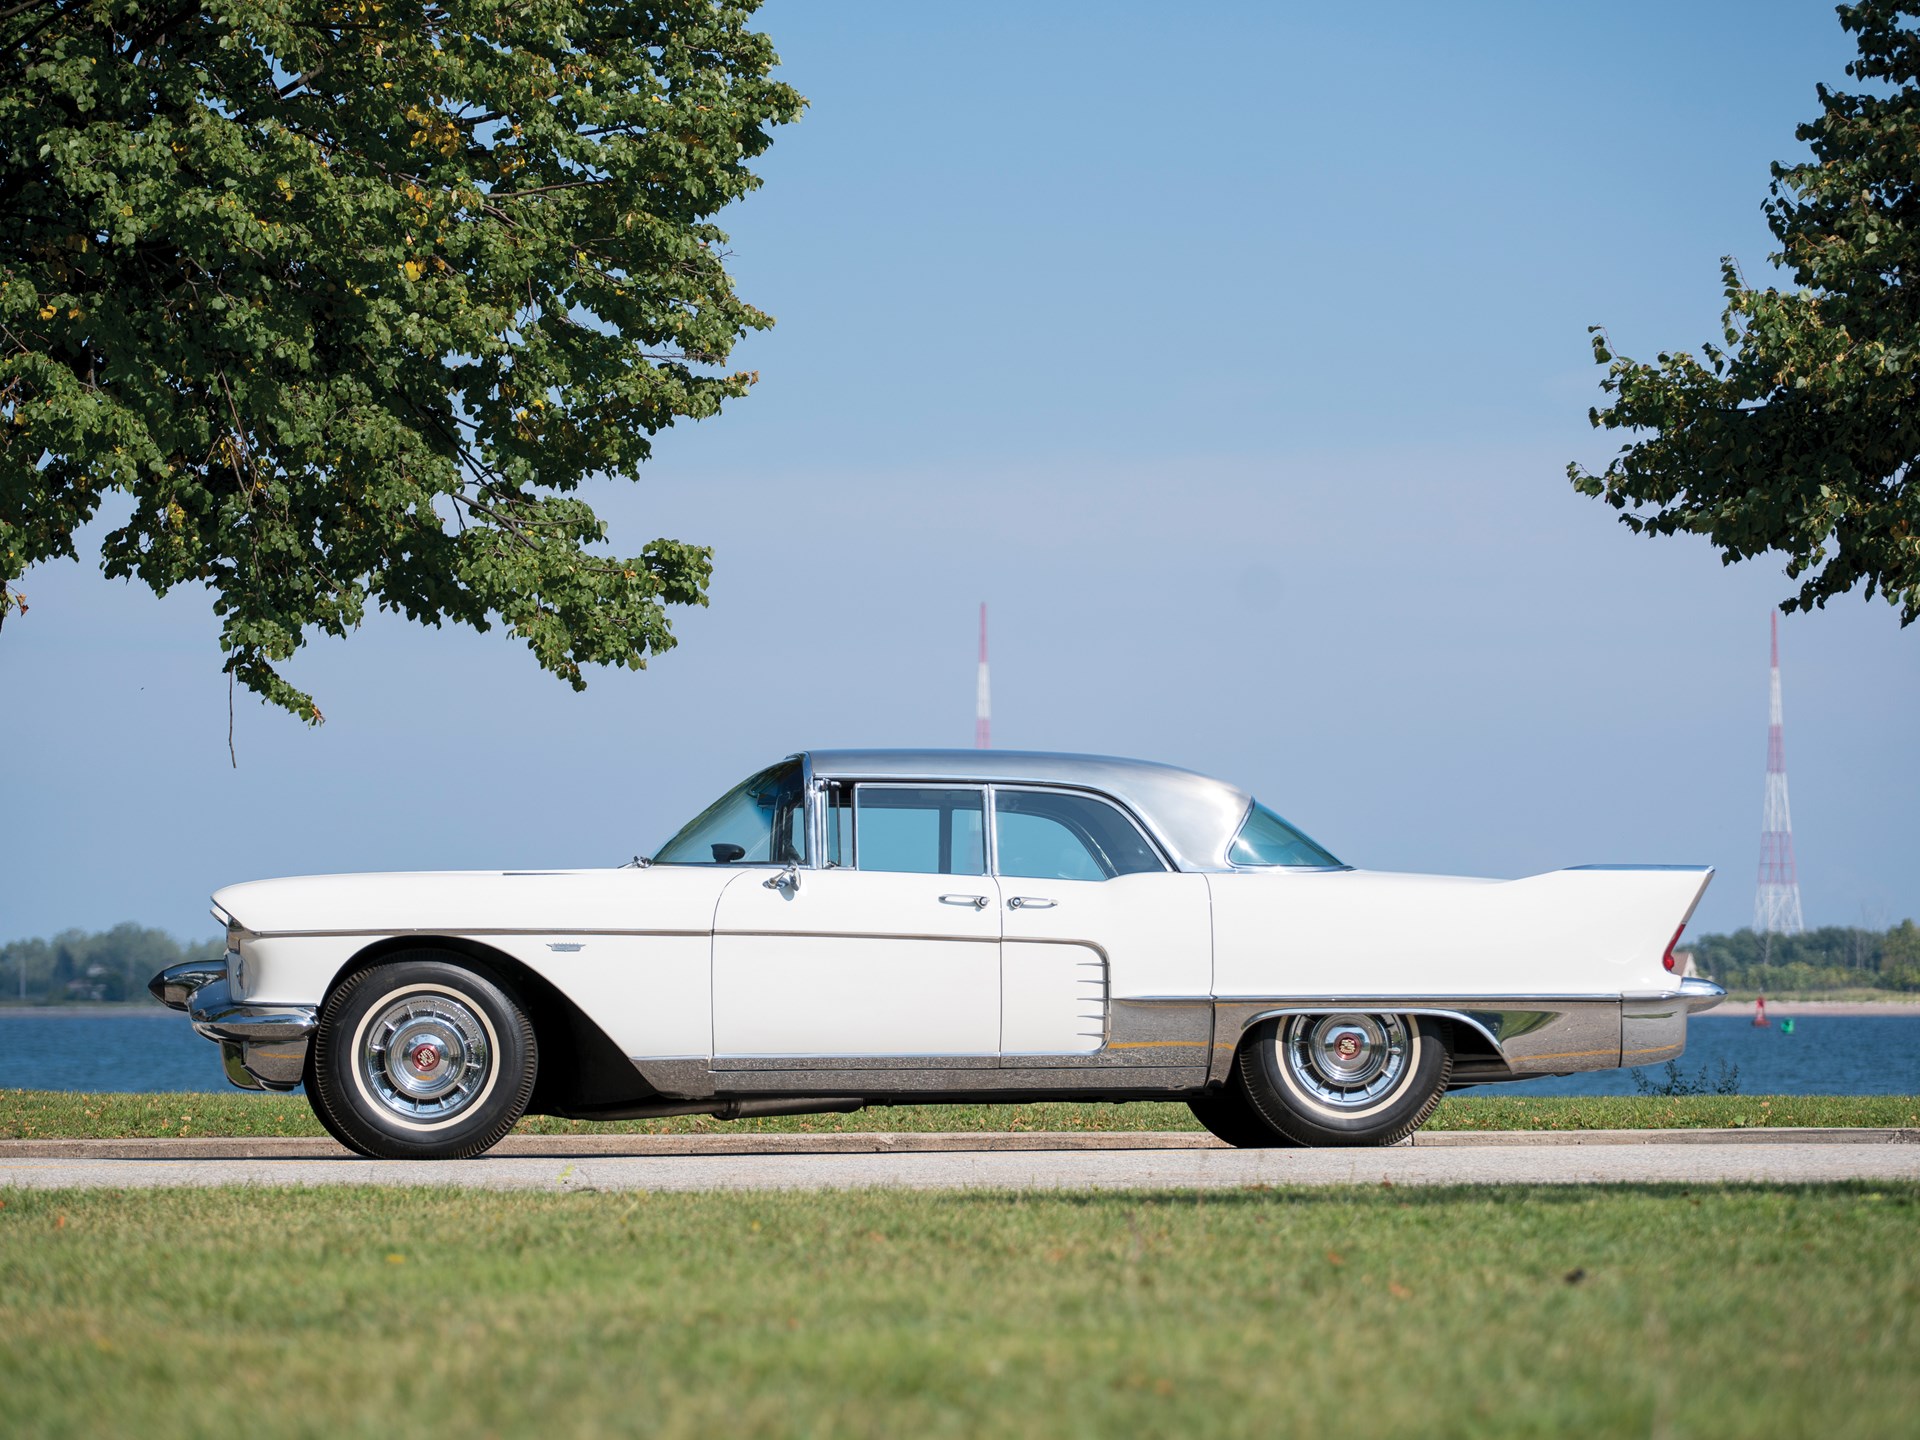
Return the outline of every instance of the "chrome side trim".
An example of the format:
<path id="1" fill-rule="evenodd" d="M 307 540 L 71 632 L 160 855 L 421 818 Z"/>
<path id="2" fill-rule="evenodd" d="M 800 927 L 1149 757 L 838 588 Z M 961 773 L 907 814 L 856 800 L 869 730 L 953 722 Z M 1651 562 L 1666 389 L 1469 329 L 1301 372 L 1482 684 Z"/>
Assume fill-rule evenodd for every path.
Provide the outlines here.
<path id="1" fill-rule="evenodd" d="M 1562 867 L 1562 869 L 1574 871 L 1627 872 L 1683 872 L 1710 873 L 1714 867 L 1700 864 L 1649 864 L 1609 863 L 1605 864 L 1590 864 Z"/>
<path id="2" fill-rule="evenodd" d="M 872 1072 L 937 1068 L 968 1072 L 998 1068 L 1000 1062 L 998 1054 L 951 1055 L 923 1054 L 815 1056 L 799 1055 L 716 1055 L 712 1061 L 713 1072 L 803 1074 L 818 1070 L 840 1070 L 855 1069 Z"/>
<path id="3" fill-rule="evenodd" d="M 391 938 L 412 937 L 459 939 L 471 937 L 524 935 L 539 936 L 602 936 L 707 938 L 712 932 L 708 929 L 637 928 L 633 929 L 545 927 L 521 927 L 460 928 L 448 927 L 392 927 L 359 929 L 271 930 L 249 931 L 254 937 L 262 939 L 306 938 Z M 782 868 L 762 864 L 732 867 L 741 871 Z"/>
<path id="4" fill-rule="evenodd" d="M 741 929 L 727 928 L 714 931 L 715 938 L 799 938 L 926 941 L 942 941 L 961 944 L 999 945 L 999 936 L 941 934 L 904 932 L 850 931 L 842 929 Z M 969 904 L 982 897 L 966 897 Z"/>
<path id="5" fill-rule="evenodd" d="M 1377 994 L 1335 994 L 1278 998 L 1258 995 L 1225 995 L 1213 997 L 1221 1003 L 1257 1003 L 1374 1009 L 1397 1004 L 1430 1004 L 1463 1009 L 1476 1009 L 1514 1005 L 1537 1006 L 1574 1002 L 1617 1003 L 1622 997 L 1620 992 L 1543 992 L 1522 997 L 1482 995 L 1429 996 L 1419 1000 L 1403 995 Z M 1143 1003 L 1148 999 L 1179 1003 L 1187 997 L 1143 997 Z M 1677 992 L 1645 992 L 1664 995 Z"/>

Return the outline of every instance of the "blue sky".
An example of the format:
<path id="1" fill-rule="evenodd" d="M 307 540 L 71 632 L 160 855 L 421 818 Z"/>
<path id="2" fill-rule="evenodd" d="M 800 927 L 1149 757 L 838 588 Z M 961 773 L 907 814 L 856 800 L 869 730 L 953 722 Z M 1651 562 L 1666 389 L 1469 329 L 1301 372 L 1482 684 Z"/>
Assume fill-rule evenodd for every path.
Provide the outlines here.
<path id="1" fill-rule="evenodd" d="M 971 743 L 975 607 L 992 604 L 997 743 L 1161 758 L 1237 779 L 1353 864 L 1506 876 L 1584 862 L 1706 862 L 1721 867 L 1694 930 L 1734 929 L 1750 917 L 1762 794 L 1768 606 L 1789 592 L 1774 558 L 1726 569 L 1702 542 L 1636 539 L 1566 484 L 1564 465 L 1610 452 L 1585 419 L 1598 394 L 1585 326 L 1603 322 L 1624 354 L 1695 345 L 1717 331 L 1719 256 L 1762 275 L 1770 245 L 1759 211 L 1769 171 L 1852 51 L 1827 4 L 1264 5 L 916 4 L 772 0 L 762 17 L 810 111 L 767 155 L 764 190 L 726 215 L 742 291 L 781 322 L 738 352 L 762 383 L 722 417 L 666 435 L 641 479 L 591 489 L 627 554 L 661 534 L 717 547 L 712 608 L 677 618 L 682 645 L 643 674 L 600 673 L 581 696 L 540 672 L 514 641 L 373 619 L 347 642 L 320 641 L 291 667 L 330 717 L 319 732 L 240 699 L 237 772 L 227 765 L 227 693 L 203 596 L 154 597 L 67 562 L 25 577 L 32 611 L 0 633 L 6 739 L 0 939 L 131 919 L 201 936 L 208 890 L 247 877 L 332 870 L 594 865 L 653 848 L 714 794 L 768 760 L 806 745 Z M 1783 622 L 1788 762 L 1808 921 L 1887 924 L 1920 911 L 1914 830 L 1920 635 L 1857 596 Z"/>

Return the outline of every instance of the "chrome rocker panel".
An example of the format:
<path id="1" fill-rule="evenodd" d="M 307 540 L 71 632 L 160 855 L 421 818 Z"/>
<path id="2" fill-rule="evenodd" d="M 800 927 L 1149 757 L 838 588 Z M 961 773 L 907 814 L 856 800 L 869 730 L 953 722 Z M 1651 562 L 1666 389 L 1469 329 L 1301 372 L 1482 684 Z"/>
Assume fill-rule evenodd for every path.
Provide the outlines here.
<path id="1" fill-rule="evenodd" d="M 296 1088 L 301 1082 L 310 1037 L 317 1024 L 317 1007 L 296 1005 L 257 1006 L 235 1003 L 231 998 L 227 956 L 217 963 L 190 962 L 161 971 L 149 984 L 150 993 L 163 1004 L 187 1013 L 197 1033 L 220 1044 L 224 1072 L 230 1083 L 242 1089 L 286 1091 Z"/>
<path id="2" fill-rule="evenodd" d="M 1072 1092 L 1193 1093 L 1225 1082 L 1246 1033 L 1254 1026 L 1281 1015 L 1352 1012 L 1430 1015 L 1466 1026 L 1488 1042 L 1499 1059 L 1462 1068 L 1461 1082 L 1484 1083 L 1656 1063 L 1684 1052 L 1687 1016 L 1719 1004 L 1726 991 L 1710 982 L 1686 978 L 1670 991 L 1601 996 L 1445 997 L 1376 996 L 1161 998 L 1112 1000 L 1105 1043 L 1091 1054 L 1063 1056 L 926 1056 L 630 1057 L 650 1085 L 666 1097 L 690 1099 L 800 1093 L 884 1095 Z"/>

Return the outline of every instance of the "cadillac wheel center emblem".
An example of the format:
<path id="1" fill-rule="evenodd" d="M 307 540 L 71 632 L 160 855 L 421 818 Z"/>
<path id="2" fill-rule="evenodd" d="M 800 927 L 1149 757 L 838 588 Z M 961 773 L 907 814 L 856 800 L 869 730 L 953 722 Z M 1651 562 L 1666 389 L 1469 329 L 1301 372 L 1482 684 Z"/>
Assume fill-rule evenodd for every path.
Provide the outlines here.
<path id="1" fill-rule="evenodd" d="M 1340 1036 L 1336 1042 L 1335 1049 L 1336 1053 L 1341 1060 L 1350 1062 L 1358 1055 L 1362 1047 L 1360 1038 L 1354 1034 L 1348 1033 Z"/>
<path id="2" fill-rule="evenodd" d="M 425 1072 L 432 1070 L 439 1062 L 441 1057 L 438 1048 L 429 1042 L 422 1042 L 413 1049 L 409 1057 L 412 1064 L 418 1071 Z"/>

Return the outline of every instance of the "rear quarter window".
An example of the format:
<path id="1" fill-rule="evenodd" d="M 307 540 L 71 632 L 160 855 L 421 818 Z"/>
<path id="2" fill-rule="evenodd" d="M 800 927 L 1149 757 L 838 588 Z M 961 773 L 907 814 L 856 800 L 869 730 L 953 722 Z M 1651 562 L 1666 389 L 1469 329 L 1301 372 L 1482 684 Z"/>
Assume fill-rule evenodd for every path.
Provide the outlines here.
<path id="1" fill-rule="evenodd" d="M 1228 860 L 1236 866 L 1305 868 L 1345 868 L 1339 860 L 1273 811 L 1255 801 L 1229 850 Z"/>

